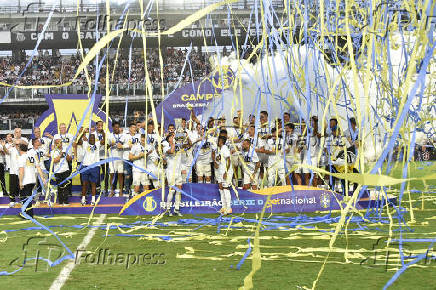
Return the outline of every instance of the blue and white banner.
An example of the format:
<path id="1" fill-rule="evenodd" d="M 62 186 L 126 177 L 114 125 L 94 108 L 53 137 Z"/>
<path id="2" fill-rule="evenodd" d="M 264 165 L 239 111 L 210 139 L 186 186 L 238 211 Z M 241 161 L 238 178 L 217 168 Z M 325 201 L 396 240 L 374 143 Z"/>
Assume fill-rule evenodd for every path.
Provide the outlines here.
<path id="1" fill-rule="evenodd" d="M 232 200 L 232 207 L 233 213 L 259 213 L 267 203 L 266 212 L 272 212 L 276 213 L 287 212 L 311 212 L 320 211 L 339 210 L 343 197 L 331 191 L 326 190 L 313 187 L 299 186 L 276 186 L 276 187 L 253 191 L 242 190 L 238 190 L 238 198 L 233 190 L 231 190 Z M 182 190 L 182 201 L 180 207 L 181 213 L 190 214 L 217 213 L 221 208 L 221 203 L 218 185 L 214 184 L 184 184 Z M 120 213 L 122 215 L 156 215 L 160 213 L 165 204 L 162 198 L 162 189 L 157 189 L 145 192 L 135 197 L 125 204 Z M 168 188 L 165 188 L 164 196 L 166 197 L 168 193 Z M 267 201 L 268 195 L 271 195 L 270 200 Z"/>

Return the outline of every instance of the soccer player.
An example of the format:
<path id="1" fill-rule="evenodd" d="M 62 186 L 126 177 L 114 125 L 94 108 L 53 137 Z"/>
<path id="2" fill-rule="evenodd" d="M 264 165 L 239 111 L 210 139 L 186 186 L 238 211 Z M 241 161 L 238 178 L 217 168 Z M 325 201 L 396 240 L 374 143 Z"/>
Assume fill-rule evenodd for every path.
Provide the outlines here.
<path id="1" fill-rule="evenodd" d="M 130 151 L 134 144 L 139 143 L 140 141 L 140 136 L 137 132 L 136 124 L 132 123 L 129 126 L 129 132 L 126 134 L 124 134 L 124 138 L 123 147 L 124 151 L 123 154 L 123 158 L 125 161 L 129 161 L 129 157 Z M 124 182 L 126 189 L 127 194 L 129 197 L 131 193 L 132 179 L 132 167 L 128 162 L 124 162 Z M 120 197 L 122 195 L 121 191 L 120 193 Z"/>
<path id="2" fill-rule="evenodd" d="M 220 195 L 221 197 L 222 207 L 219 212 L 224 215 L 230 214 L 232 213 L 231 202 L 231 198 L 230 189 L 232 180 L 233 172 L 233 168 L 231 164 L 230 155 L 231 157 L 230 151 L 225 144 L 227 140 L 224 136 L 219 136 L 218 139 L 217 149 L 214 150 L 213 157 L 214 162 L 216 171 L 216 177 L 219 187 Z"/>
<path id="3" fill-rule="evenodd" d="M 82 172 L 82 197 L 81 204 L 86 206 L 86 196 L 89 184 L 91 187 L 91 192 L 92 196 L 91 205 L 95 205 L 96 186 L 99 180 L 99 176 L 100 170 L 99 166 L 90 167 L 95 163 L 99 161 L 100 146 L 104 144 L 104 139 L 100 141 L 96 141 L 96 137 L 95 134 L 88 134 L 87 128 L 84 133 L 76 144 L 82 144 L 84 157 L 83 158 L 82 167 L 85 171 Z M 89 135 L 88 139 L 86 135 Z"/>
<path id="4" fill-rule="evenodd" d="M 198 138 L 196 141 L 196 151 L 194 156 L 197 155 L 196 166 L 196 171 L 198 179 L 198 183 L 203 183 L 205 180 L 205 183 L 211 183 L 211 178 L 212 174 L 211 170 L 212 150 L 214 146 L 214 138 L 210 136 L 205 135 L 204 128 L 199 125 L 200 130 L 198 134 Z"/>
<path id="5" fill-rule="evenodd" d="M 257 129 L 258 139 L 259 137 L 258 142 L 260 144 L 256 145 L 263 150 L 258 151 L 258 155 L 261 163 L 261 167 L 260 176 L 261 180 L 263 180 L 266 173 L 267 173 L 269 156 L 265 153 L 263 149 L 265 146 L 268 138 L 271 132 L 270 130 L 270 126 L 268 116 L 268 112 L 266 111 L 261 111 L 260 114 L 260 127 L 259 125 Z"/>
<path id="6" fill-rule="evenodd" d="M 257 154 L 249 139 L 245 139 L 241 145 L 243 162 L 241 163 L 243 170 L 243 189 L 247 190 L 251 189 L 256 190 L 257 188 L 258 179 L 260 164 L 260 162 Z"/>
<path id="7" fill-rule="evenodd" d="M 19 171 L 18 164 L 19 152 L 18 150 L 20 142 L 19 140 L 12 140 L 12 136 L 8 136 L 11 140 L 10 146 L 5 145 L 3 148 L 5 152 L 10 158 L 9 181 L 9 190 L 10 202 L 9 206 L 12 207 L 15 205 L 15 199 L 19 193 L 19 180 L 18 175 Z"/>
<path id="8" fill-rule="evenodd" d="M 181 193 L 182 185 L 182 180 L 180 168 L 181 160 L 181 149 L 180 145 L 175 143 L 175 136 L 174 132 L 170 132 L 166 138 L 162 145 L 166 160 L 166 177 L 168 182 L 169 190 L 167 201 L 166 210 L 169 216 L 174 215 L 171 211 L 171 204 L 175 193 L 174 212 L 175 215 L 182 216 L 180 212 Z M 177 193 L 174 187 L 178 188 Z"/>
<path id="9" fill-rule="evenodd" d="M 240 158 L 240 153 L 238 148 L 241 147 L 241 143 L 243 139 L 243 131 L 242 124 L 240 121 L 239 116 L 235 116 L 233 119 L 233 127 L 228 128 L 228 134 L 229 138 L 227 143 L 229 144 L 229 148 L 231 152 L 231 159 L 234 172 L 234 184 L 239 184 L 238 173 L 239 168 L 242 168 L 242 164 Z"/>
<path id="10" fill-rule="evenodd" d="M 51 157 L 53 161 L 53 172 L 55 176 L 57 187 L 57 191 L 59 204 L 66 206 L 70 204 L 68 202 L 69 192 L 69 184 L 71 184 L 71 180 L 65 181 L 70 175 L 68 164 L 68 161 L 72 160 L 72 157 L 66 153 L 66 148 L 63 147 L 61 138 L 59 135 L 55 135 L 53 139 L 53 149 L 51 152 Z"/>
<path id="11" fill-rule="evenodd" d="M 38 154 L 42 163 L 40 168 L 45 168 L 46 172 L 50 170 L 50 158 L 49 160 L 50 154 L 50 149 L 51 139 L 47 137 L 43 136 L 41 136 L 41 131 L 39 127 L 35 127 L 33 131 L 34 138 L 38 139 L 40 144 L 38 152 Z"/>
<path id="12" fill-rule="evenodd" d="M 129 159 L 134 165 L 132 169 L 133 176 L 134 196 L 139 193 L 141 184 L 145 188 L 148 184 L 147 177 L 147 173 L 144 171 L 146 167 L 146 161 L 148 153 L 147 151 L 146 136 L 145 134 L 141 134 L 141 141 L 133 145 L 131 150 L 129 154 Z"/>
<path id="13" fill-rule="evenodd" d="M 282 185 L 286 185 L 285 176 L 285 170 L 284 163 L 285 161 L 284 156 L 284 152 L 289 153 L 289 150 L 287 144 L 283 138 L 277 132 L 276 128 L 272 128 L 271 133 L 271 137 L 267 141 L 265 145 L 265 154 L 268 155 L 268 186 L 271 187 L 275 185 L 277 180 L 281 180 L 280 181 Z"/>
<path id="14" fill-rule="evenodd" d="M 99 192 L 101 189 L 101 182 L 104 181 L 104 193 L 108 193 L 108 186 L 109 182 L 108 178 L 109 176 L 108 163 L 104 163 L 100 165 L 99 181 L 97 183 L 97 191 Z M 106 135 L 103 126 L 103 121 L 98 121 L 96 124 L 96 129 L 95 133 L 97 142 L 106 142 Z M 103 161 L 106 157 L 105 146 L 100 146 L 99 157 L 99 161 Z"/>
<path id="15" fill-rule="evenodd" d="M 111 192 L 109 196 L 114 196 L 115 184 L 115 174 L 118 180 L 119 188 L 119 192 L 120 196 L 123 196 L 124 180 L 124 175 L 123 156 L 124 150 L 123 146 L 125 142 L 124 136 L 120 130 L 120 124 L 117 122 L 113 122 L 112 125 L 113 131 L 110 135 L 108 139 L 109 157 L 114 158 L 118 158 L 120 159 L 109 162 L 110 179 L 111 187 Z"/>
<path id="16" fill-rule="evenodd" d="M 27 145 L 28 144 L 20 143 L 18 149 L 19 147 L 18 169 L 19 167 L 19 178 L 20 198 L 23 203 L 26 197 L 30 197 L 32 195 L 32 191 L 36 184 L 36 174 L 38 174 L 42 180 L 43 184 L 46 184 L 46 181 L 43 175 L 36 156 L 35 151 L 31 152 L 28 152 Z M 24 208 L 24 212 L 27 212 L 28 215 L 33 218 L 32 201 Z M 25 218 L 21 212 L 20 214 L 21 217 Z"/>
<path id="17" fill-rule="evenodd" d="M 67 128 L 65 123 L 61 123 L 60 125 L 59 123 L 59 133 L 57 134 L 53 137 L 60 138 L 62 143 L 63 151 L 65 152 L 66 156 L 70 156 L 71 157 L 72 153 L 72 145 L 74 137 L 73 135 L 67 132 Z M 73 181 L 69 180 L 66 185 L 66 189 L 70 197 L 72 194 L 72 182 Z M 68 172 L 68 176 L 70 176 L 72 171 L 72 158 L 67 158 L 68 164 L 69 171 Z M 50 138 L 49 134 L 48 137 Z"/>
<path id="18" fill-rule="evenodd" d="M 309 165 L 314 167 L 318 167 L 318 157 L 320 150 L 320 141 L 321 135 L 318 131 L 318 119 L 316 116 L 312 116 L 310 120 L 311 122 L 311 126 L 307 128 L 306 134 L 310 137 L 308 139 L 307 136 L 304 137 L 306 144 L 303 151 L 302 158 L 302 164 Z M 302 171 L 304 178 L 305 185 L 309 186 L 310 184 L 311 174 L 313 177 L 312 184 L 315 188 L 318 184 L 317 179 L 318 181 L 317 173 L 307 168 L 303 168 Z"/>
<path id="19" fill-rule="evenodd" d="M 4 196 L 8 195 L 8 193 L 6 187 L 5 175 L 6 167 L 6 157 L 7 157 L 5 149 L 4 149 L 6 145 L 4 140 L 0 140 L 0 182 L 2 190 Z"/>
<path id="20" fill-rule="evenodd" d="M 285 152 L 286 168 L 287 171 L 286 182 L 289 186 L 294 176 L 294 182 L 301 185 L 301 178 L 299 174 L 295 174 L 288 172 L 294 165 L 298 163 L 300 159 L 297 152 L 298 136 L 295 132 L 295 125 L 292 123 L 285 123 L 285 141 L 289 149 L 288 153 Z"/>

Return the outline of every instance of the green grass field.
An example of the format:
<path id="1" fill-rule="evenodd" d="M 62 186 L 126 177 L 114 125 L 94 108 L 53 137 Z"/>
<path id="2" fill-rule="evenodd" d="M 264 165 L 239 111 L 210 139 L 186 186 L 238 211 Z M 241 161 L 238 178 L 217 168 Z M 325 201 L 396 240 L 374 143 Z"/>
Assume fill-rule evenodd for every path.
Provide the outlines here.
<path id="1" fill-rule="evenodd" d="M 220 231 L 215 223 L 217 215 L 185 216 L 181 218 L 165 217 L 152 226 L 146 223 L 152 220 L 150 216 L 128 217 L 108 214 L 86 248 L 86 252 L 76 264 L 63 288 L 71 289 L 234 289 L 244 285 L 244 279 L 252 268 L 251 253 L 238 271 L 236 266 L 248 248 L 249 238 L 252 247 L 256 224 L 254 214 L 247 214 L 222 221 Z M 281 228 L 272 229 L 262 226 L 259 235 L 261 258 L 261 267 L 253 276 L 254 289 L 293 289 L 301 287 L 311 288 L 330 250 L 329 256 L 317 284 L 317 289 L 381 289 L 401 266 L 397 243 L 392 242 L 388 250 L 385 243 L 392 230 L 392 238 L 399 238 L 400 234 L 397 219 L 392 224 L 371 222 L 349 223 L 346 229 L 342 228 L 332 248 L 328 247 L 337 223 L 316 222 L 316 218 L 324 216 L 328 213 L 312 213 L 307 215 L 287 214 L 266 214 L 263 221 L 283 224 Z M 63 254 L 61 245 L 51 234 L 28 221 L 24 221 L 15 216 L 2 216 L 0 220 L 0 271 L 14 271 L 22 264 L 24 257 L 50 257 L 54 259 Z M 402 206 L 408 211 L 403 214 L 409 228 L 403 227 L 403 239 L 436 239 L 436 180 L 426 181 L 413 181 L 405 187 L 412 192 L 404 193 Z M 68 261 L 49 268 L 46 262 L 30 260 L 21 271 L 9 276 L 0 276 L 0 289 L 48 289 Z M 76 216 L 36 217 L 39 222 L 51 228 L 74 253 L 90 230 L 87 226 L 90 216 Z M 428 253 L 429 258 L 406 270 L 393 285 L 393 289 L 435 289 L 436 260 L 430 260 L 436 254 L 434 246 Z M 407 256 L 425 253 L 431 242 L 404 242 L 406 262 L 412 261 Z M 412 163 L 409 178 L 435 173 L 436 164 Z M 402 169 L 399 163 L 390 176 L 400 177 Z M 357 217 L 365 212 L 353 212 L 350 216 Z M 94 215 L 90 223 L 95 222 L 101 215 Z M 107 253 L 113 254 L 112 265 L 109 260 Z M 340 216 L 340 212 L 334 212 L 332 218 Z M 313 223 L 296 226 L 304 221 Z M 382 218 L 388 218 L 385 209 Z M 205 222 L 189 224 L 195 220 Z M 102 257 L 106 250 L 105 264 Z M 390 208 L 389 213 L 394 215 L 394 210 Z M 127 256 L 131 263 L 126 265 Z M 4 230 L 18 230 L 9 232 Z"/>

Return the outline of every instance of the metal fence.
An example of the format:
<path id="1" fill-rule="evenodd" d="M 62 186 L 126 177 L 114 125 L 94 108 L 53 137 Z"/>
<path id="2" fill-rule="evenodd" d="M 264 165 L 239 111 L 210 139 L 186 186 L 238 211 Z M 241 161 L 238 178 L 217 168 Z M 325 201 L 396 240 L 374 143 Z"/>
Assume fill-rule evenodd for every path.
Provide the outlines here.
<path id="1" fill-rule="evenodd" d="M 33 1 L 27 2 L 22 0 L 13 6 L 7 6 L 5 5 L 0 7 L 0 14 L 8 14 L 49 13 L 53 6 L 42 2 Z M 185 1 L 159 0 L 159 10 L 196 10 L 201 9 L 209 5 L 219 2 L 219 0 L 187 0 Z M 99 11 L 106 11 L 105 2 L 98 4 L 87 4 L 82 1 L 77 5 L 73 5 L 69 3 L 65 5 L 62 0 L 59 0 L 59 4 L 54 6 L 54 13 L 75 13 L 78 11 L 84 13 L 91 13 Z M 218 9 L 225 10 L 229 8 L 234 9 L 251 9 L 255 4 L 256 0 L 241 0 L 237 2 L 222 6 Z M 125 6 L 112 1 L 111 6 L 111 13 L 122 13 Z M 137 6 L 133 0 L 129 7 L 130 13 L 140 13 L 141 11 L 138 5 Z M 277 9 L 284 8 L 284 1 L 276 0 L 272 0 L 271 3 L 273 7 Z M 258 7 L 260 4 L 259 0 L 257 0 Z"/>
<path id="2" fill-rule="evenodd" d="M 43 99 L 45 94 L 88 94 L 89 90 L 88 86 L 78 85 L 72 85 L 67 87 L 51 88 L 31 88 L 33 89 L 16 88 L 0 87 L 0 96 L 9 95 L 5 102 L 17 100 L 32 100 Z M 146 88 L 145 84 L 112 84 L 110 88 L 110 96 L 115 97 L 122 98 L 126 96 L 131 96 L 140 98 L 146 95 Z M 153 98 L 158 100 L 162 98 L 161 88 L 157 83 L 153 87 Z M 175 83 L 169 83 L 164 85 L 164 95 L 166 95 L 175 89 Z M 106 88 L 104 85 L 100 85 L 95 92 L 97 94 L 106 95 Z M 94 93 L 94 88 L 92 86 L 91 93 Z"/>

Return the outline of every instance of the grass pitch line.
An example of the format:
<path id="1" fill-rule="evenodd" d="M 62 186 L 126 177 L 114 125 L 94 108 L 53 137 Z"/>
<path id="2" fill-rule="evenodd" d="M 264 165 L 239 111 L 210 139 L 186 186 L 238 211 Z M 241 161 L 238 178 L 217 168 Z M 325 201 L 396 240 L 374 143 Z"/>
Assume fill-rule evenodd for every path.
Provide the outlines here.
<path id="1" fill-rule="evenodd" d="M 61 271 L 60 273 L 54 281 L 49 289 L 52 290 L 57 290 L 61 289 L 69 277 L 70 274 L 76 265 L 75 260 L 70 260 L 64 267 Z M 78 249 L 83 249 L 87 247 L 87 246 L 90 242 L 95 234 L 97 227 L 92 227 L 94 228 L 91 228 L 78 247 Z M 101 224 L 105 218 L 107 214 L 101 214 L 97 221 L 93 224 Z"/>

